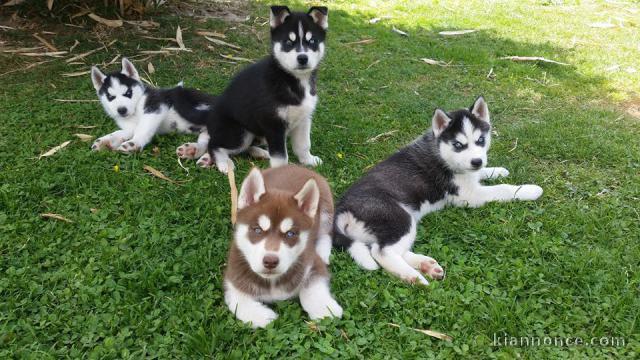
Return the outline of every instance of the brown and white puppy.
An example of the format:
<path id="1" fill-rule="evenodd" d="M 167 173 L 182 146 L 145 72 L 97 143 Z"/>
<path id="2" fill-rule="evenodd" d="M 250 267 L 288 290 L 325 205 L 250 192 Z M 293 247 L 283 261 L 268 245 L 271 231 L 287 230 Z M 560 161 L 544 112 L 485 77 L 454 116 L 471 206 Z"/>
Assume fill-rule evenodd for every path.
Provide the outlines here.
<path id="1" fill-rule="evenodd" d="M 334 209 L 330 187 L 324 178 L 312 171 L 302 167 L 290 165 L 261 171 L 256 168 L 252 169 L 242 185 L 238 200 L 238 214 L 224 279 L 225 302 L 238 319 L 255 327 L 264 327 L 276 318 L 277 314 L 263 303 L 288 299 L 298 295 L 302 306 L 312 319 L 327 317 L 341 317 L 343 311 L 330 292 L 327 264 L 331 248 L 330 234 Z"/>

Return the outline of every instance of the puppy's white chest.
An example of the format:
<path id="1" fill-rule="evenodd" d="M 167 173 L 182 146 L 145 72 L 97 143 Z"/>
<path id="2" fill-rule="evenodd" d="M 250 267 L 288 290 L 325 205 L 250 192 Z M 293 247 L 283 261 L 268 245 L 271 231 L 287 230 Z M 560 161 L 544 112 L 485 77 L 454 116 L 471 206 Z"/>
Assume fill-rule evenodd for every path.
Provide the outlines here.
<path id="1" fill-rule="evenodd" d="M 280 107 L 277 111 L 280 118 L 281 118 L 286 122 L 289 129 L 295 128 L 300 122 L 310 120 L 315 109 L 318 100 L 317 95 L 311 95 L 309 84 L 303 84 L 304 92 L 305 90 L 304 97 L 301 103 L 297 105 L 292 105 Z"/>

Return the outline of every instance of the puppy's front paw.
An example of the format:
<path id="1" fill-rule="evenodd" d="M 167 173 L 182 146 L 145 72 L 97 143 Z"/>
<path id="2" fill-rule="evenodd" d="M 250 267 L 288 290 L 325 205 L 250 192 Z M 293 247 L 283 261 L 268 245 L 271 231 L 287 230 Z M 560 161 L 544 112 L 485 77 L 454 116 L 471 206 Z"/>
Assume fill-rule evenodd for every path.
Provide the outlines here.
<path id="1" fill-rule="evenodd" d="M 128 141 L 123 143 L 116 149 L 119 151 L 125 153 L 132 153 L 137 152 L 142 150 L 142 146 L 138 144 L 133 141 Z"/>
<path id="2" fill-rule="evenodd" d="M 176 150 L 176 154 L 179 158 L 184 159 L 194 159 L 200 156 L 199 151 L 200 150 L 197 143 L 185 143 L 177 148 Z"/>
<path id="3" fill-rule="evenodd" d="M 316 309 L 309 311 L 309 316 L 312 320 L 321 319 L 327 317 L 332 317 L 341 318 L 343 314 L 343 309 L 333 298 L 329 298 L 326 304 L 323 304 Z"/>
<path id="4" fill-rule="evenodd" d="M 110 141 L 107 139 L 103 138 L 99 138 L 92 144 L 91 149 L 92 151 L 111 150 Z"/>
<path id="5" fill-rule="evenodd" d="M 510 173 L 509 172 L 506 168 L 502 167 L 495 167 L 490 170 L 492 170 L 492 174 L 491 178 L 507 177 Z"/>
<path id="6" fill-rule="evenodd" d="M 420 271 L 426 274 L 433 279 L 440 280 L 444 278 L 444 272 L 441 266 L 433 259 L 429 259 L 420 263 Z"/>
<path id="7" fill-rule="evenodd" d="M 246 322 L 250 322 L 253 328 L 264 328 L 279 316 L 272 310 L 266 307 L 254 308 L 250 317 Z"/>
<path id="8" fill-rule="evenodd" d="M 209 168 L 213 165 L 213 161 L 209 153 L 206 153 L 200 157 L 196 163 L 199 166 L 203 168 Z"/>
<path id="9" fill-rule="evenodd" d="M 535 185 L 531 185 L 523 185 L 519 187 L 515 194 L 515 198 L 519 200 L 535 200 L 539 198 L 543 193 L 543 189 L 539 186 Z"/>
<path id="10" fill-rule="evenodd" d="M 310 155 L 302 159 L 300 159 L 300 162 L 305 165 L 315 167 L 321 165 L 323 162 L 320 157 L 312 155 Z"/>

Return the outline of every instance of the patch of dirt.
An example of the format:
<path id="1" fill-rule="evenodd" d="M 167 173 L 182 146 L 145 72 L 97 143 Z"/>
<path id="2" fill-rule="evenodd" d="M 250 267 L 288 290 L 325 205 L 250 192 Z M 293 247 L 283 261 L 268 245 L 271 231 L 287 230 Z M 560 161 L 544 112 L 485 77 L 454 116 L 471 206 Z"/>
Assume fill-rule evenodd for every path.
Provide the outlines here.
<path id="1" fill-rule="evenodd" d="M 640 97 L 637 96 L 627 101 L 622 104 L 622 106 L 626 114 L 638 120 L 640 120 Z"/>
<path id="2" fill-rule="evenodd" d="M 201 0 L 194 0 L 190 1 L 178 1 L 172 2 L 168 5 L 172 12 L 180 16 L 189 16 L 204 21 L 211 19 L 218 19 L 230 23 L 237 23 L 246 21 L 250 19 L 249 13 L 250 8 L 248 0 L 215 0 L 211 1 Z"/>

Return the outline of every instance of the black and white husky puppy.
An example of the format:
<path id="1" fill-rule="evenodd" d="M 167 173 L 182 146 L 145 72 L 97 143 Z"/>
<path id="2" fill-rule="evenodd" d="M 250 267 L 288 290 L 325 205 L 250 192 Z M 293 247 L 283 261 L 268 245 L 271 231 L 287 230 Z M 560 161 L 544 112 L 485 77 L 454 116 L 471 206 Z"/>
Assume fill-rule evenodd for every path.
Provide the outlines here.
<path id="1" fill-rule="evenodd" d="M 444 277 L 444 271 L 433 258 L 411 252 L 416 235 L 417 224 L 425 214 L 442 209 L 447 205 L 477 207 L 492 201 L 535 200 L 542 196 L 543 189 L 535 185 L 504 185 L 482 186 L 481 180 L 506 176 L 510 173 L 503 167 L 486 168 L 487 154 L 491 138 L 490 113 L 484 99 L 480 96 L 470 108 L 447 113 L 437 108 L 432 119 L 432 128 L 414 142 L 372 168 L 367 174 L 347 190 L 337 206 L 334 227 L 334 245 L 346 249 L 357 263 L 365 269 L 374 270 L 380 266 L 406 281 L 429 284 L 421 272 L 436 280 Z"/>
<path id="2" fill-rule="evenodd" d="M 199 134 L 197 143 L 187 143 L 177 149 L 178 156 L 187 157 L 201 156 L 205 152 L 209 137 L 205 124 L 207 116 L 213 106 L 215 97 L 194 89 L 185 88 L 180 84 L 174 88 L 158 89 L 143 84 L 135 67 L 127 58 L 122 58 L 122 72 L 115 72 L 104 75 L 96 66 L 92 67 L 91 76 L 93 84 L 104 110 L 116 123 L 120 129 L 114 132 L 99 138 L 93 143 L 92 150 L 97 151 L 105 149 L 116 150 L 128 153 L 140 151 L 151 141 L 154 135 L 172 132 Z"/>
<path id="3" fill-rule="evenodd" d="M 306 12 L 291 12 L 287 6 L 272 6 L 270 16 L 271 38 L 271 55 L 246 68 L 235 77 L 223 93 L 219 96 L 209 117 L 207 125 L 211 138 L 209 142 L 209 153 L 204 155 L 197 161 L 201 166 L 208 167 L 214 163 L 220 171 L 227 173 L 229 155 L 237 154 L 248 149 L 253 156 L 270 158 L 270 166 L 275 167 L 288 164 L 286 141 L 287 136 L 291 137 L 293 150 L 301 164 L 316 166 L 321 163 L 321 159 L 310 153 L 310 132 L 312 115 L 317 104 L 316 84 L 317 68 L 325 53 L 325 38 L 328 25 L 327 7 L 312 7 Z M 268 152 L 260 148 L 251 145 L 256 138 L 265 139 L 268 146 Z"/>

